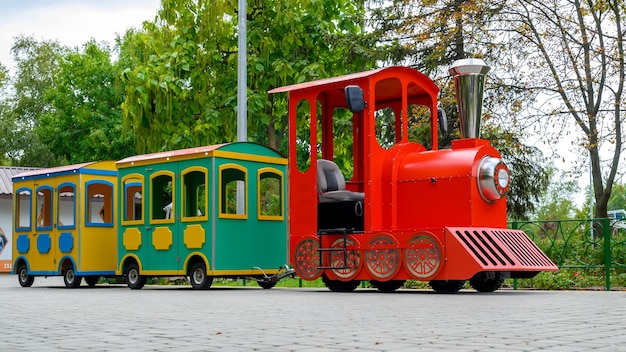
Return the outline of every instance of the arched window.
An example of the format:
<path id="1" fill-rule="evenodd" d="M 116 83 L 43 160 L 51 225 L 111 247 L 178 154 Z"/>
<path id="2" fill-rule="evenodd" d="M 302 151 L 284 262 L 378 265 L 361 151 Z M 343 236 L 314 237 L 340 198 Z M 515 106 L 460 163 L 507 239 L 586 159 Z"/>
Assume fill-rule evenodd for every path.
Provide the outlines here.
<path id="1" fill-rule="evenodd" d="M 219 197 L 220 209 L 219 216 L 224 218 L 247 219 L 247 170 L 242 166 L 235 164 L 226 164 L 219 167 Z"/>
<path id="2" fill-rule="evenodd" d="M 208 203 L 207 184 L 208 174 L 206 168 L 198 167 L 192 167 L 184 170 L 182 174 L 183 184 L 182 202 L 183 210 L 182 216 L 183 221 L 196 221 L 208 219 Z"/>
<path id="3" fill-rule="evenodd" d="M 258 185 L 257 189 L 258 193 L 258 218 L 261 220 L 284 220 L 283 187 L 283 173 L 277 169 L 269 168 L 263 168 L 258 171 Z"/>

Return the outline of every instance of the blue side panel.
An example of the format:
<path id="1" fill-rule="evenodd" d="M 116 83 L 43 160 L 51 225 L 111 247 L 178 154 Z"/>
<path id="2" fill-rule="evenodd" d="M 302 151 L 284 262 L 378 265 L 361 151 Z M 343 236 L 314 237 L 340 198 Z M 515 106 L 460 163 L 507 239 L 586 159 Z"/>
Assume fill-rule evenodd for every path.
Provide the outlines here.
<path id="1" fill-rule="evenodd" d="M 39 253 L 49 253 L 49 252 L 51 248 L 51 239 L 49 234 L 39 234 L 37 240 L 37 249 Z"/>
<path id="2" fill-rule="evenodd" d="M 27 254 L 30 248 L 30 240 L 28 236 L 28 234 L 19 234 L 17 237 L 16 243 L 16 247 L 18 251 L 20 254 Z"/>
<path id="3" fill-rule="evenodd" d="M 74 246 L 74 239 L 72 234 L 68 232 L 62 232 L 59 237 L 59 248 L 62 253 L 67 253 L 71 252 Z"/>

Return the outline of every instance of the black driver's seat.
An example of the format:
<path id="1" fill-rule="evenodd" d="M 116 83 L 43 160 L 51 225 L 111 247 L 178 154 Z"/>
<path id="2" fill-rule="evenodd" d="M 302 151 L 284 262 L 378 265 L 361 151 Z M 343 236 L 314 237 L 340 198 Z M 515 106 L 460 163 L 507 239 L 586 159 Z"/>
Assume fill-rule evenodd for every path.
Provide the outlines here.
<path id="1" fill-rule="evenodd" d="M 353 192 L 345 189 L 345 180 L 342 173 L 334 162 L 320 158 L 317 162 L 317 170 L 319 203 L 349 201 L 364 201 L 364 193 L 358 192 Z"/>
<path id="2" fill-rule="evenodd" d="M 321 232 L 332 232 L 339 229 L 348 233 L 363 231 L 363 209 L 364 193 L 350 191 L 345 189 L 345 180 L 342 173 L 334 162 L 320 158 L 317 162 L 317 170 L 318 192 L 319 201 L 318 208 L 318 230 Z"/>

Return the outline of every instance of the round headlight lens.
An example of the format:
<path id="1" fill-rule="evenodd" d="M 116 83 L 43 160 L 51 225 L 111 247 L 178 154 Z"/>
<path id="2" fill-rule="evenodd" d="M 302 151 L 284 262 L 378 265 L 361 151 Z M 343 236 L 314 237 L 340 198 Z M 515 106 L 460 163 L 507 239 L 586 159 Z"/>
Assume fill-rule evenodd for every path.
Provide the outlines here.
<path id="1" fill-rule="evenodd" d="M 501 159 L 489 156 L 486 156 L 480 161 L 477 180 L 479 193 L 484 200 L 489 203 L 494 202 L 503 197 L 508 190 L 510 183 L 510 179 L 509 170 Z"/>

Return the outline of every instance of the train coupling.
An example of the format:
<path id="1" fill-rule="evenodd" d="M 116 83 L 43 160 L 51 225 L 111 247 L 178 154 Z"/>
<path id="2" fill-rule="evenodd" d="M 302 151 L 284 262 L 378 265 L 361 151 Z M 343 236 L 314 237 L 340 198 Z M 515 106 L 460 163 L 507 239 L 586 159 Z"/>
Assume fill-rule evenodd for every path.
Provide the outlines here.
<path id="1" fill-rule="evenodd" d="M 275 284 L 282 279 L 289 276 L 294 279 L 296 274 L 294 269 L 286 264 L 279 267 L 279 270 L 275 274 L 271 275 L 266 274 L 260 267 L 253 267 L 260 271 L 264 275 L 260 278 L 254 278 L 257 282 L 262 283 L 271 284 Z"/>

